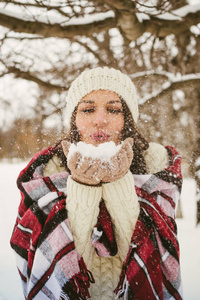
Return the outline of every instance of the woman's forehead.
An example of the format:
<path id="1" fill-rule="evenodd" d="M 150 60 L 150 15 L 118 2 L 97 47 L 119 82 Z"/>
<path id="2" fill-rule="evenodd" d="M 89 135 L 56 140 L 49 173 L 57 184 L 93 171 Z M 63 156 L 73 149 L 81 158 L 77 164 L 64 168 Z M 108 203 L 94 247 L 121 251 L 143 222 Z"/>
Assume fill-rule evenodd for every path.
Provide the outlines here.
<path id="1" fill-rule="evenodd" d="M 121 100 L 117 93 L 113 92 L 114 91 L 104 90 L 96 90 L 98 91 L 93 91 L 88 94 L 81 99 L 80 104 L 81 102 L 88 103 L 92 103 L 100 101 L 104 101 L 112 103 L 121 103 Z"/>

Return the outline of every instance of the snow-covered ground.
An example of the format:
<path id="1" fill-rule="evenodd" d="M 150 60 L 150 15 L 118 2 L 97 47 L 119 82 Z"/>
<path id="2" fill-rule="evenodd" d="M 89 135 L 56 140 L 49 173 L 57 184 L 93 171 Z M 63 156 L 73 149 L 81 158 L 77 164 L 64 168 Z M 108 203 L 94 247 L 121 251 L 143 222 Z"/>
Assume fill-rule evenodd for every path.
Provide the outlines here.
<path id="1" fill-rule="evenodd" d="M 19 278 L 15 265 L 14 254 L 9 245 L 10 238 L 15 221 L 20 196 L 15 184 L 17 176 L 20 171 L 25 165 L 25 163 L 18 163 L 12 164 L 4 163 L 0 163 L 0 188 L 1 194 L 0 225 L 0 300 L 22 300 L 24 299 Z M 195 185 L 193 180 L 185 178 L 182 193 L 182 199 L 183 219 L 177 219 L 178 226 L 178 230 L 181 252 L 181 260 L 183 284 L 184 296 L 184 300 L 200 300 L 200 294 L 200 228 L 195 228 L 195 215 L 196 211 L 195 194 Z"/>

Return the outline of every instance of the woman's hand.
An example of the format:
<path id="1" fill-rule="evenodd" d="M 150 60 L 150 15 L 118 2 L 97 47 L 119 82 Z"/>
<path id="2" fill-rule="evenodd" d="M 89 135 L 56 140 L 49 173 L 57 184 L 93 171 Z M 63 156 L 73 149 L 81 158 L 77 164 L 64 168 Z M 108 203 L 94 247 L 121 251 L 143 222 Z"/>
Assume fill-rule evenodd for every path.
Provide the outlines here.
<path id="1" fill-rule="evenodd" d="M 133 140 L 132 138 L 128 138 L 123 141 L 121 148 L 111 159 L 107 166 L 107 172 L 102 180 L 102 182 L 109 182 L 114 181 L 124 176 L 128 171 L 131 165 L 131 163 L 133 159 L 133 149 L 132 151 L 133 144 Z"/>
<path id="2" fill-rule="evenodd" d="M 120 178 L 125 175 L 128 171 L 130 167 L 133 157 L 133 153 L 132 149 L 133 143 L 133 138 L 128 138 L 123 142 L 119 151 L 113 156 L 109 162 L 105 162 L 98 158 L 94 159 L 91 157 L 83 157 L 79 152 L 75 152 L 72 156 L 67 162 L 68 168 L 70 169 L 71 173 L 73 179 L 81 183 L 92 185 L 96 185 L 102 182 L 109 182 L 114 181 Z M 69 151 L 70 143 L 66 141 L 62 141 L 62 145 L 65 156 L 67 157 Z"/>
<path id="3" fill-rule="evenodd" d="M 107 170 L 104 164 L 100 159 L 92 159 L 92 157 L 82 157 L 82 156 L 79 152 L 75 152 L 72 156 L 67 162 L 67 165 L 71 172 L 72 177 L 74 180 L 84 184 L 95 185 L 99 184 L 103 177 L 105 177 Z M 67 157 L 69 151 L 70 143 L 66 141 L 61 142 L 65 156 Z"/>

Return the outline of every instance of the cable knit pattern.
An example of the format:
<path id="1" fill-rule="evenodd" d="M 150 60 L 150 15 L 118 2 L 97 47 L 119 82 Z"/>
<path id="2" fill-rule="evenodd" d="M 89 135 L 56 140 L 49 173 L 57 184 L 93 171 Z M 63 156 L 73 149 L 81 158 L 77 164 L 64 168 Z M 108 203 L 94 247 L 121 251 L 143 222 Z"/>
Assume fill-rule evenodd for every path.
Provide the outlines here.
<path id="1" fill-rule="evenodd" d="M 116 296 L 113 292 L 117 285 L 122 267 L 122 262 L 118 254 L 116 256 L 107 258 L 105 257 L 100 257 L 95 253 L 93 262 L 92 271 L 95 280 L 95 284 L 92 284 L 90 288 L 90 292 L 92 300 L 114 300 Z"/>
<path id="2" fill-rule="evenodd" d="M 91 242 L 91 236 L 93 228 L 97 222 L 99 211 L 99 203 L 101 199 L 102 195 L 102 187 L 97 187 L 84 185 L 76 182 L 69 176 L 67 184 L 67 195 L 66 208 L 68 212 L 68 217 L 73 235 L 75 246 L 80 255 L 82 255 L 85 262 L 88 268 L 91 269 L 92 262 L 93 258 L 92 257 L 95 251 L 93 246 Z"/>
<path id="3" fill-rule="evenodd" d="M 90 290 L 91 296 L 93 300 L 100 300 L 104 299 L 109 300 L 114 300 L 116 295 L 113 292 L 117 285 L 123 262 L 127 254 L 130 241 L 139 212 L 139 206 L 134 186 L 134 180 L 131 172 L 129 172 L 119 180 L 102 185 L 102 187 L 87 186 L 76 182 L 70 176 L 67 185 L 67 202 L 66 206 L 68 211 L 68 216 L 76 247 L 78 251 L 83 257 L 86 263 L 87 267 L 91 270 L 96 283 L 91 285 Z M 99 203 L 102 196 L 106 204 L 106 206 L 111 216 L 117 240 L 119 252 L 115 257 L 98 257 L 91 243 L 91 235 L 92 229 L 96 222 L 99 211 Z"/>
<path id="4" fill-rule="evenodd" d="M 107 208 L 111 216 L 112 221 L 114 225 L 119 254 L 123 262 L 126 257 L 128 250 L 131 238 L 139 213 L 139 207 L 138 198 L 135 191 L 133 175 L 129 170 L 128 173 L 120 179 L 109 183 L 103 184 L 103 198 L 105 202 Z"/>

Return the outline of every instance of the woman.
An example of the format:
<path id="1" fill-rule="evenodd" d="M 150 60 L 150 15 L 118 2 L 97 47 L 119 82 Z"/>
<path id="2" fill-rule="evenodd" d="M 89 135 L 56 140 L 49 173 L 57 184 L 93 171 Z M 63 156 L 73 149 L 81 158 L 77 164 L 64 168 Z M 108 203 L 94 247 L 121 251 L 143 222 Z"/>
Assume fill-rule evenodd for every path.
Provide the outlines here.
<path id="1" fill-rule="evenodd" d="M 179 198 L 182 180 L 180 167 L 181 159 L 175 149 L 148 142 L 139 134 L 135 126 L 138 116 L 138 110 L 135 87 L 129 78 L 117 70 L 104 67 L 83 72 L 72 84 L 68 92 L 66 121 L 69 129 L 68 137 L 56 145 L 36 154 L 28 165 L 19 175 L 18 186 L 22 195 L 18 216 L 11 240 L 11 246 L 16 251 L 18 269 L 20 274 L 26 299 L 112 299 L 116 298 L 141 300 L 152 299 L 182 299 L 179 260 L 179 248 L 176 235 L 175 206 Z M 89 149 L 89 155 L 83 149 Z"/>

